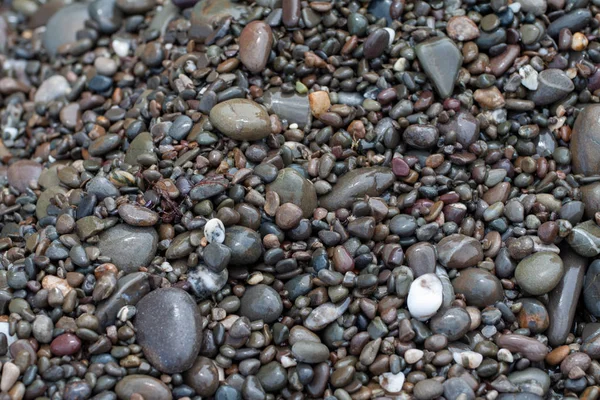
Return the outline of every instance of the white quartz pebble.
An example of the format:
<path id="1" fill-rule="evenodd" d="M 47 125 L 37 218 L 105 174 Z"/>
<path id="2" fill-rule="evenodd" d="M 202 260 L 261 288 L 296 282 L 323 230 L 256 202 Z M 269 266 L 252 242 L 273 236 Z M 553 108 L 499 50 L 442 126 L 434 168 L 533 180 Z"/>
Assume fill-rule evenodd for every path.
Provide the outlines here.
<path id="1" fill-rule="evenodd" d="M 209 243 L 223 243 L 225 239 L 225 228 L 221 220 L 217 218 L 213 218 L 208 221 L 207 222 L 204 229 L 204 234 L 206 238 Z"/>
<path id="2" fill-rule="evenodd" d="M 386 392 L 394 394 L 402 392 L 402 387 L 405 380 L 405 375 L 401 372 L 394 374 L 390 372 L 386 372 L 379 376 L 379 381 L 380 385 Z"/>
<path id="3" fill-rule="evenodd" d="M 422 321 L 427 320 L 435 314 L 441 306 L 443 298 L 443 288 L 440 280 L 434 273 L 428 273 L 421 276 L 414 280 L 410 287 L 407 299 L 407 304 L 410 314 L 415 318 Z"/>

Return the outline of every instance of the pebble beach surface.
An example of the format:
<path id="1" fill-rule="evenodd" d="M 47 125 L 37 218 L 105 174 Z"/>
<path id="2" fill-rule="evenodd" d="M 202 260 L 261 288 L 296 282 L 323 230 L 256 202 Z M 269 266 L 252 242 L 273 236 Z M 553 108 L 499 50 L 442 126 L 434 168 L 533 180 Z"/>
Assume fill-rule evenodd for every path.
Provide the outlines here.
<path id="1" fill-rule="evenodd" d="M 600 399 L 600 129 L 600 0 L 168 0 L 2 0 L 0 10 L 0 400 L 201 400 L 406 399 L 485 400 Z"/>

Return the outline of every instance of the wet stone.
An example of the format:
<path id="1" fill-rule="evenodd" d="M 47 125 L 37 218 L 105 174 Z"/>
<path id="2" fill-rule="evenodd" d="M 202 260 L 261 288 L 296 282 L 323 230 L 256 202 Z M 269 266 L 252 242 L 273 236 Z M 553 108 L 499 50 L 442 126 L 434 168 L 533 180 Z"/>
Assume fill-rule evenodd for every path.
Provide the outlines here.
<path id="1" fill-rule="evenodd" d="M 88 5 L 80 3 L 74 3 L 56 12 L 48 21 L 42 42 L 44 47 L 49 54 L 53 56 L 61 45 L 74 42 L 76 39 L 76 32 L 84 28 L 84 23 L 88 16 Z"/>
<path id="2" fill-rule="evenodd" d="M 573 91 L 575 87 L 573 82 L 562 70 L 556 69 L 548 69 L 541 72 L 538 76 L 538 89 L 531 94 L 530 98 L 538 106 L 547 105 L 552 103 L 561 99 Z"/>
<path id="3" fill-rule="evenodd" d="M 202 317 L 194 299 L 183 290 L 174 288 L 161 288 L 150 293 L 142 298 L 137 305 L 137 312 L 134 323 L 136 331 L 136 337 L 146 357 L 153 366 L 161 372 L 172 373 L 182 372 L 191 367 L 200 348 L 202 340 Z"/>
<path id="4" fill-rule="evenodd" d="M 128 273 L 135 272 L 141 267 L 147 266 L 156 253 L 158 241 L 158 236 L 154 228 L 146 227 L 135 227 L 124 224 L 119 224 L 101 233 L 98 246 L 102 255 L 110 258 L 112 262 L 120 269 Z M 135 252 L 129 250 L 136 249 Z"/>
<path id="5" fill-rule="evenodd" d="M 455 307 L 443 310 L 439 312 L 431 319 L 429 327 L 434 334 L 442 334 L 446 336 L 450 342 L 461 339 L 467 332 L 471 324 L 471 319 L 468 313 L 464 309 Z"/>
<path id="6" fill-rule="evenodd" d="M 119 399 L 130 399 L 135 394 L 139 394 L 146 400 L 172 400 L 172 394 L 167 385 L 158 379 L 147 375 L 140 375 L 134 374 L 132 375 L 128 375 L 119 380 L 114 390 Z"/>
<path id="7" fill-rule="evenodd" d="M 42 165 L 34 161 L 28 160 L 18 160 L 9 166 L 7 175 L 9 184 L 20 192 L 24 192 L 29 187 L 31 182 L 37 182 L 42 172 Z"/>
<path id="8" fill-rule="evenodd" d="M 240 60 L 248 70 L 254 73 L 258 73 L 264 70 L 269 57 L 273 41 L 272 31 L 268 24 L 261 21 L 253 21 L 244 27 L 240 36 Z"/>
<path id="9" fill-rule="evenodd" d="M 252 321 L 261 319 L 268 323 L 273 322 L 279 318 L 283 310 L 283 307 L 281 299 L 278 293 L 271 287 L 263 284 L 258 285 L 247 288 L 241 300 L 241 306 L 239 311 L 241 315 L 247 317 Z"/>
<path id="10" fill-rule="evenodd" d="M 460 234 L 453 234 L 442 239 L 437 245 L 438 261 L 444 266 L 448 268 L 466 268 L 476 266 L 479 262 L 483 260 L 483 251 L 480 243 L 476 239 Z"/>
<path id="11" fill-rule="evenodd" d="M 555 287 L 561 279 L 564 272 L 563 263 L 561 259 L 557 254 L 549 252 L 537 252 L 523 259 L 517 266 L 515 273 L 515 277 L 519 285 L 528 293 L 535 295 L 541 295 L 547 293 Z"/>
<path id="12" fill-rule="evenodd" d="M 310 217 L 317 206 L 317 195 L 314 187 L 312 183 L 295 170 L 290 168 L 285 168 L 279 172 L 276 179 L 266 187 L 267 192 L 272 191 L 278 194 L 281 203 L 292 203 L 298 206 L 302 209 L 304 218 Z"/>
<path id="13" fill-rule="evenodd" d="M 600 149 L 600 141 L 598 135 L 598 128 L 600 124 L 599 118 L 600 116 L 600 105 L 587 105 L 579 114 L 573 127 L 570 148 L 573 156 L 572 159 L 574 172 L 589 175 L 600 174 L 600 166 L 595 160 L 595 155 Z"/>
<path id="14" fill-rule="evenodd" d="M 253 101 L 245 99 L 232 99 L 218 104 L 210 110 L 210 122 L 221 132 L 232 139 L 241 141 L 245 140 L 252 141 L 263 139 L 271 133 L 270 120 L 268 114 L 263 108 Z"/>
<path id="15" fill-rule="evenodd" d="M 486 270 L 479 268 L 469 268 L 460 271 L 459 276 L 452 281 L 452 285 L 456 293 L 464 295 L 467 305 L 483 308 L 487 306 L 493 305 L 497 302 L 502 300 L 504 296 L 502 286 L 498 278 Z"/>
<path id="16" fill-rule="evenodd" d="M 458 71 L 462 63 L 462 57 L 461 53 L 452 40 L 448 38 L 432 38 L 418 44 L 415 49 L 415 52 L 423 69 L 442 98 L 447 98 L 453 93 L 455 81 L 457 77 Z"/>

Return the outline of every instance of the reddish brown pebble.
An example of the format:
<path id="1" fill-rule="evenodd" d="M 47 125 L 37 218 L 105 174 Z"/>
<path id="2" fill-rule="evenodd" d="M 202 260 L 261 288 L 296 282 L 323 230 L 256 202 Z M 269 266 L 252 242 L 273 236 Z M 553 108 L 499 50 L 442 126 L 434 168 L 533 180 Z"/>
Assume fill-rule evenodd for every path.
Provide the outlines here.
<path id="1" fill-rule="evenodd" d="M 56 337 L 50 344 L 50 349 L 54 355 L 59 356 L 65 356 L 72 355 L 78 352 L 81 348 L 81 341 L 78 337 L 70 333 L 66 333 Z"/>

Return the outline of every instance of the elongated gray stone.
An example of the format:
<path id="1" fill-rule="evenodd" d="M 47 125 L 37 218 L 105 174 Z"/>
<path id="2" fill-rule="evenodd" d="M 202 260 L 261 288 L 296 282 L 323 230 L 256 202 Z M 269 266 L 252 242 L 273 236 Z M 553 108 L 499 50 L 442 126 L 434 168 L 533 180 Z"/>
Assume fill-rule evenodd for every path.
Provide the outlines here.
<path id="1" fill-rule="evenodd" d="M 573 172 L 588 175 L 600 174 L 600 164 L 598 161 L 598 154 L 600 154 L 600 105 L 596 104 L 586 106 L 579 114 L 573 127 L 570 148 L 572 155 Z"/>
<path id="2" fill-rule="evenodd" d="M 452 95 L 458 72 L 463 60 L 462 54 L 453 41 L 447 37 L 435 37 L 420 43 L 415 47 L 415 52 L 423 69 L 437 91 L 441 98 L 446 98 Z"/>
<path id="3" fill-rule="evenodd" d="M 43 37 L 42 43 L 50 55 L 55 55 L 59 46 L 76 41 L 76 32 L 84 28 L 84 23 L 88 18 L 88 5 L 84 3 L 74 3 L 62 9 L 51 17 L 46 26 L 46 30 Z"/>
<path id="4" fill-rule="evenodd" d="M 550 345 L 554 347 L 564 344 L 565 341 L 572 327 L 577 306 L 583 285 L 585 271 L 588 264 L 588 260 L 574 252 L 569 246 L 562 244 L 560 255 L 563 261 L 564 270 L 564 274 L 558 285 L 548 294 L 549 300 L 547 306 L 550 321 L 550 325 L 545 333 L 548 338 Z"/>

